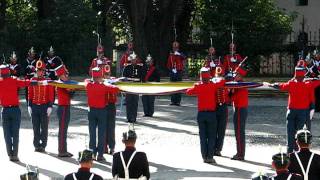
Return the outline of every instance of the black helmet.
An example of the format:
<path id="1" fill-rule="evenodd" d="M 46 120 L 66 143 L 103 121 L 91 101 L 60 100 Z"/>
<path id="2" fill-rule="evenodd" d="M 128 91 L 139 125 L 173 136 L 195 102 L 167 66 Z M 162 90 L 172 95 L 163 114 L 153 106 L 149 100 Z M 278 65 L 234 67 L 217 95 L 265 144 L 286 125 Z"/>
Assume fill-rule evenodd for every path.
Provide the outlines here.
<path id="1" fill-rule="evenodd" d="M 123 133 L 123 141 L 134 140 L 138 139 L 137 138 L 137 136 L 134 130 L 130 130 L 128 131 Z"/>
<path id="2" fill-rule="evenodd" d="M 305 127 L 304 128 L 298 131 L 297 132 L 295 136 L 295 139 L 299 142 L 307 144 L 311 144 L 312 140 L 312 135 L 310 131 Z"/>
<path id="3" fill-rule="evenodd" d="M 94 158 L 94 154 L 92 150 L 89 150 L 87 149 L 81 152 L 79 152 L 79 156 L 78 159 L 79 163 L 92 161 Z"/>
<path id="4" fill-rule="evenodd" d="M 276 166 L 279 167 L 283 167 L 289 164 L 290 159 L 287 153 L 279 152 L 281 153 L 278 153 L 274 155 L 273 155 L 272 159 Z"/>
<path id="5" fill-rule="evenodd" d="M 23 180 L 37 180 L 39 179 L 39 175 L 38 168 L 35 168 L 35 171 L 32 171 L 29 165 L 26 166 L 27 172 L 27 173 L 20 175 L 20 179 Z"/>

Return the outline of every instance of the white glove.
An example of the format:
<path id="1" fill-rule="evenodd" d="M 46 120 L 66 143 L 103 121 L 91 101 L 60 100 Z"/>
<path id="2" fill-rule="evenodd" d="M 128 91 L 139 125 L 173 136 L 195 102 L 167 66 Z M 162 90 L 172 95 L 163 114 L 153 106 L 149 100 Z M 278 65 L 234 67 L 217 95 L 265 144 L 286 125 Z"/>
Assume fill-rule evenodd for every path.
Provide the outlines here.
<path id="1" fill-rule="evenodd" d="M 52 111 L 52 107 L 48 107 L 47 110 L 47 116 L 49 117 Z"/>
<path id="2" fill-rule="evenodd" d="M 42 81 L 42 85 L 46 86 L 47 84 L 48 86 L 48 82 L 49 81 L 46 80 Z"/>
<path id="3" fill-rule="evenodd" d="M 98 65 L 101 65 L 102 64 L 102 60 L 98 59 L 97 62 Z"/>
<path id="4" fill-rule="evenodd" d="M 31 106 L 28 106 L 28 113 L 31 118 L 32 115 L 32 110 Z"/>
<path id="5" fill-rule="evenodd" d="M 174 55 L 182 55 L 177 51 L 176 52 L 175 50 Z"/>
<path id="6" fill-rule="evenodd" d="M 171 70 L 173 71 L 172 72 L 175 74 L 177 73 L 177 69 L 175 68 Z"/>
<path id="7" fill-rule="evenodd" d="M 210 63 L 210 67 L 216 67 L 215 63 L 211 61 Z"/>
<path id="8" fill-rule="evenodd" d="M 315 109 L 311 109 L 310 112 L 310 120 L 312 120 L 314 115 Z"/>
<path id="9" fill-rule="evenodd" d="M 233 57 L 231 57 L 230 61 L 232 62 L 236 62 L 237 60 Z"/>

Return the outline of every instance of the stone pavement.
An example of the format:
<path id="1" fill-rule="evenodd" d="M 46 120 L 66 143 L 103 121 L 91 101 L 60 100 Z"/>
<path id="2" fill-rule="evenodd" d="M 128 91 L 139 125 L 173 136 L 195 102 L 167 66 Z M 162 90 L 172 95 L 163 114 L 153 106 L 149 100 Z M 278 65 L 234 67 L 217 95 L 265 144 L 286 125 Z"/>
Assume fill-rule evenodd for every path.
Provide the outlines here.
<path id="1" fill-rule="evenodd" d="M 153 118 L 148 118 L 142 117 L 141 100 L 139 106 L 138 122 L 135 127 L 138 135 L 137 146 L 137 150 L 146 151 L 150 163 L 151 179 L 167 180 L 186 179 L 194 180 L 217 179 L 223 180 L 228 179 L 236 180 L 245 179 L 249 179 L 254 172 L 261 170 L 272 173 L 270 165 L 272 154 L 277 153 L 279 144 L 284 147 L 286 143 L 286 124 L 285 119 L 287 99 L 279 97 L 267 98 L 250 98 L 250 102 L 249 113 L 246 130 L 247 134 L 246 161 L 242 162 L 229 160 L 236 151 L 232 120 L 231 119 L 233 109 L 229 108 L 229 121 L 223 152 L 222 150 L 223 157 L 216 157 L 217 165 L 204 164 L 201 158 L 197 125 L 195 120 L 197 111 L 196 100 L 194 97 L 183 97 L 182 103 L 181 107 L 169 106 L 169 96 L 161 96 L 156 99 L 156 112 Z M 40 179 L 63 179 L 64 175 L 77 170 L 77 153 L 87 147 L 88 143 L 88 135 L 86 97 L 84 93 L 77 93 L 73 101 L 71 120 L 68 137 L 68 150 L 76 156 L 69 158 L 57 158 L 57 138 L 58 126 L 55 107 L 50 121 L 47 154 L 35 153 L 32 143 L 33 135 L 31 122 L 27 112 L 26 105 L 22 100 L 21 111 L 22 109 L 22 123 L 20 133 L 19 163 L 13 163 L 9 161 L 6 155 L 2 129 L 1 127 L 0 149 L 1 148 L 0 158 L 1 179 L 19 179 L 19 174 L 25 173 L 25 167 L 28 163 L 32 167 L 38 167 L 41 174 Z M 124 147 L 121 142 L 121 133 L 127 129 L 124 110 L 120 113 L 118 105 L 118 111 L 116 131 L 116 151 L 122 150 Z M 106 155 L 107 162 L 103 164 L 96 162 L 92 171 L 102 176 L 106 179 L 111 179 L 111 168 L 112 156 Z M 314 142 L 314 148 L 319 152 L 319 141 L 320 127 L 319 123 L 320 115 L 316 114 L 313 122 Z"/>

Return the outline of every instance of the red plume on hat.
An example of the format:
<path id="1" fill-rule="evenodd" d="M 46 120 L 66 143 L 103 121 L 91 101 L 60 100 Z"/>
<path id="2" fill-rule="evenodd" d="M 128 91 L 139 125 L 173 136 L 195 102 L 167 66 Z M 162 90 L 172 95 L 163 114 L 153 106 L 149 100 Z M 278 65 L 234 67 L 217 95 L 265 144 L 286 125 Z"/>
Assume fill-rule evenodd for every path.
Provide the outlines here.
<path id="1" fill-rule="evenodd" d="M 1 76 L 5 76 L 10 74 L 10 70 L 9 66 L 3 64 L 1 65 L 0 66 L 0 72 Z"/>
<path id="2" fill-rule="evenodd" d="M 99 43 L 97 46 L 97 53 L 103 53 L 104 51 L 104 47 Z"/>
<path id="3" fill-rule="evenodd" d="M 39 70 L 45 70 L 46 69 L 46 65 L 40 58 L 36 63 L 36 69 Z"/>
<path id="4" fill-rule="evenodd" d="M 98 67 L 96 67 L 92 69 L 92 78 L 99 78 L 103 77 L 104 74 L 104 70 Z"/>
<path id="5" fill-rule="evenodd" d="M 60 76 L 64 74 L 68 74 L 69 73 L 65 65 L 63 64 L 61 65 L 56 68 L 55 69 L 55 74 L 58 76 Z"/>
<path id="6" fill-rule="evenodd" d="M 247 74 L 247 70 L 246 70 L 240 66 L 239 67 L 236 71 L 236 73 L 237 73 L 242 76 L 246 76 Z"/>
<path id="7" fill-rule="evenodd" d="M 200 70 L 200 78 L 203 79 L 203 78 L 210 79 L 211 77 L 210 70 L 208 68 L 204 67 L 203 66 Z"/>

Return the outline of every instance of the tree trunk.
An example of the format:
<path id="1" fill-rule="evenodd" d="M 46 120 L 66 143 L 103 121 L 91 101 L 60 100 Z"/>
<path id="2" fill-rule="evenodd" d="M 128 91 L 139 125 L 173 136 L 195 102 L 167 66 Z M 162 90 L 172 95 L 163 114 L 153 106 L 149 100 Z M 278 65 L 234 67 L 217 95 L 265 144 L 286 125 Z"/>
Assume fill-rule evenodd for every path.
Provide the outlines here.
<path id="1" fill-rule="evenodd" d="M 4 30 L 5 28 L 6 22 L 5 24 L 6 12 L 7 1 L 5 0 L 0 0 L 0 31 Z"/>
<path id="2" fill-rule="evenodd" d="M 150 53 L 155 60 L 157 65 L 165 72 L 165 66 L 172 42 L 174 41 L 174 24 L 175 24 L 177 31 L 177 41 L 179 41 L 182 46 L 186 44 L 187 39 L 189 35 L 191 12 L 189 7 L 192 0 L 159 0 L 155 6 L 151 0 L 131 0 L 124 2 L 130 24 L 132 29 L 133 41 L 135 45 L 135 50 L 140 58 L 144 59 Z M 177 21 L 174 23 L 174 19 Z"/>
<path id="3" fill-rule="evenodd" d="M 54 0 L 37 0 L 38 16 L 39 19 L 45 19 L 51 16 L 54 9 Z"/>

